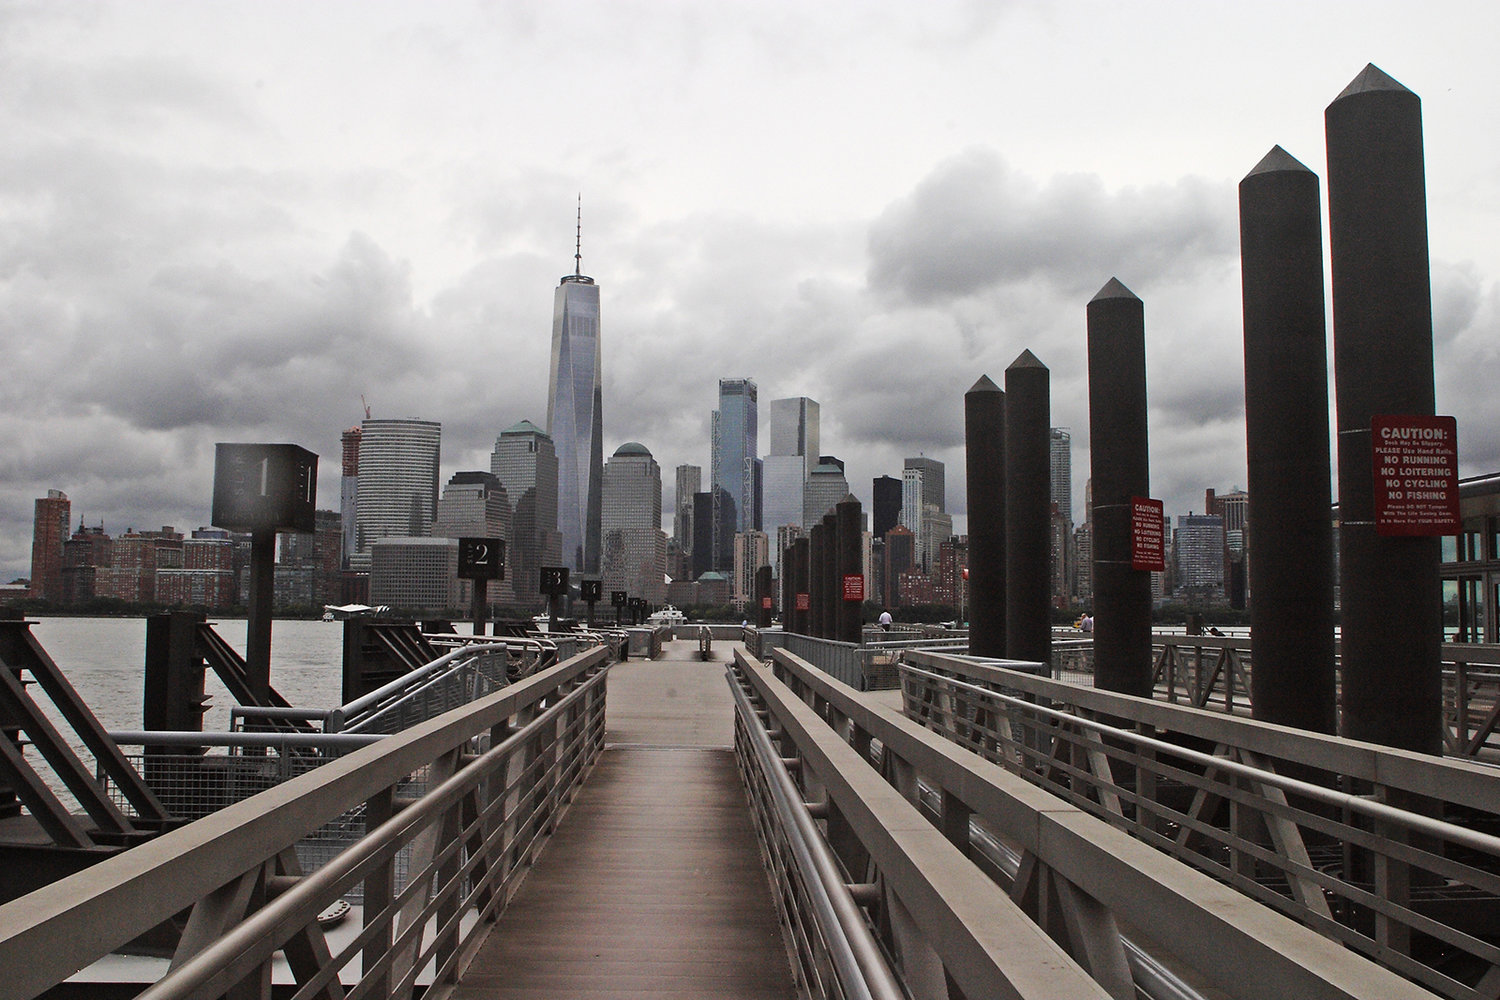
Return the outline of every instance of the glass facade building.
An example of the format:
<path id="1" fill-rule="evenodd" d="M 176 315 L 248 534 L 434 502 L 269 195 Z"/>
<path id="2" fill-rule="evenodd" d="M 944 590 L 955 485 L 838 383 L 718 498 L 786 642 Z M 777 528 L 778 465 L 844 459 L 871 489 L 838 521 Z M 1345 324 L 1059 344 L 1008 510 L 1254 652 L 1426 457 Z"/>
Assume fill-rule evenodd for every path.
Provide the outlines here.
<path id="1" fill-rule="evenodd" d="M 600 513 L 603 468 L 600 311 L 598 286 L 587 276 L 577 273 L 563 277 L 555 293 L 548 403 L 547 431 L 555 447 L 558 464 L 557 497 L 557 528 L 561 536 L 563 564 L 582 573 L 598 573 L 600 558 Z"/>
<path id="2" fill-rule="evenodd" d="M 734 500 L 736 513 L 735 530 L 759 529 L 759 499 L 755 494 L 758 460 L 758 387 L 752 379 L 719 379 L 719 405 L 712 418 L 712 454 L 711 491 L 722 489 Z"/>
<path id="3" fill-rule="evenodd" d="M 504 431 L 498 436 L 491 460 L 491 470 L 504 490 L 511 505 L 510 535 L 507 548 L 507 578 L 511 581 L 517 601 L 527 606 L 545 604 L 539 594 L 539 571 L 541 566 L 560 565 L 561 549 L 558 527 L 558 460 L 551 438 L 533 423 L 524 420 Z"/>
<path id="4" fill-rule="evenodd" d="M 349 560 L 352 569 L 369 570 L 371 545 L 383 537 L 429 535 L 435 512 L 438 493 L 441 425 L 437 422 L 414 419 L 367 419 L 362 422 L 357 455 L 358 483 L 356 491 L 356 547 Z"/>

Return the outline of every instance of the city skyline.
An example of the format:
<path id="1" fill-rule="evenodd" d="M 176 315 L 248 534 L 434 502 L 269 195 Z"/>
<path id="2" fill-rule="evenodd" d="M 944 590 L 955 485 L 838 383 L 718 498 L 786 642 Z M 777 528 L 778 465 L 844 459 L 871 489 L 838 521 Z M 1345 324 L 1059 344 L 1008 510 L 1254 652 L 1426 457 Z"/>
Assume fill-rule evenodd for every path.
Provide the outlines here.
<path id="1" fill-rule="evenodd" d="M 28 575 L 33 500 L 61 488 L 87 522 L 126 526 L 206 522 L 215 441 L 294 442 L 320 455 L 319 507 L 339 507 L 339 437 L 369 406 L 378 419 L 420 415 L 444 424 L 443 475 L 482 469 L 499 428 L 545 417 L 549 289 L 574 243 L 577 192 L 590 203 L 591 270 L 610 291 L 602 392 L 611 402 L 602 453 L 632 439 L 648 445 L 664 468 L 706 464 L 715 378 L 749 375 L 768 396 L 819 399 L 823 432 L 867 507 L 871 480 L 921 452 L 948 465 L 950 508 L 962 524 L 962 392 L 982 373 L 997 379 L 1020 349 L 1031 349 L 1052 373 L 1053 425 L 1073 428 L 1074 498 L 1090 466 L 1083 352 L 1085 302 L 1113 276 L 1145 301 L 1153 493 L 1175 511 L 1193 510 L 1204 486 L 1245 483 L 1236 185 L 1276 143 L 1324 177 L 1323 109 L 1371 61 L 1423 99 L 1439 411 L 1459 418 L 1461 475 L 1500 469 L 1500 400 L 1484 383 L 1500 339 L 1500 251 L 1492 237 L 1500 207 L 1500 154 L 1485 44 L 1500 22 L 1492 3 L 1146 6 L 936 3 L 932 6 L 780 7 L 776 18 L 751 9 L 470 7 L 141 3 L 122 5 L 25 5 L 0 14 L 0 80 L 28 98 L 0 108 L 8 139 L 0 186 L 0 336 L 12 374 L 0 387 L 0 416 L 12 446 L 0 467 L 0 576 Z M 579 68 L 557 80 L 556 57 L 566 50 Z"/>

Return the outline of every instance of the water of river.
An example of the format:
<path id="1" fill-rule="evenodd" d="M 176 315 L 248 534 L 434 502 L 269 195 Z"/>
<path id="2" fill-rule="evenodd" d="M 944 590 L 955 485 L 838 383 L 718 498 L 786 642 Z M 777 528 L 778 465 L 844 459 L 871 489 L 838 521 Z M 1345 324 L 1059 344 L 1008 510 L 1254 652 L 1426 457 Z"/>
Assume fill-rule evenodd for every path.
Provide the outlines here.
<path id="1" fill-rule="evenodd" d="M 42 617 L 35 619 L 31 631 L 108 730 L 142 729 L 145 620 L 140 618 L 89 618 Z M 343 625 L 318 621 L 277 620 L 272 628 L 271 683 L 289 702 L 299 707 L 332 708 L 341 703 Z M 203 724 L 206 731 L 227 730 L 232 698 L 210 670 L 204 687 L 213 702 Z M 216 619 L 215 629 L 243 655 L 247 630 L 245 619 Z"/>

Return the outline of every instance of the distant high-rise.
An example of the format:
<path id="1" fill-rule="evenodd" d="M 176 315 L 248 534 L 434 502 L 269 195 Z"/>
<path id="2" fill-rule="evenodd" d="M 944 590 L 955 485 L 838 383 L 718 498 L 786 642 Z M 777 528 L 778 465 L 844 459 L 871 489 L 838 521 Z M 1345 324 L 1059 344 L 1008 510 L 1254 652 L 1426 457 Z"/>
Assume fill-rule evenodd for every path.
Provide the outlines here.
<path id="1" fill-rule="evenodd" d="M 62 490 L 49 489 L 46 497 L 35 499 L 30 589 L 30 597 L 53 601 L 61 601 L 63 597 L 62 575 L 64 546 L 69 537 L 70 521 L 70 501 Z"/>
<path id="2" fill-rule="evenodd" d="M 499 434 L 491 460 L 491 470 L 505 490 L 512 507 L 511 532 L 507 552 L 507 577 L 511 580 L 517 600 L 526 606 L 544 603 L 539 594 L 540 567 L 558 565 L 561 558 L 560 534 L 557 527 L 558 505 L 558 460 L 552 439 L 533 423 L 523 420 Z"/>
<path id="3" fill-rule="evenodd" d="M 712 446 L 711 491 L 721 490 L 734 502 L 735 512 L 734 530 L 751 530 L 760 528 L 760 498 L 755 492 L 759 477 L 758 440 L 758 389 L 753 379 L 719 379 L 719 404 L 712 417 Z M 722 551 L 732 554 L 732 538 L 716 542 L 716 549 L 722 544 Z M 727 572 L 733 568 L 729 564 L 714 567 Z"/>
<path id="4" fill-rule="evenodd" d="M 940 461 L 920 456 L 905 459 L 903 465 L 904 470 L 920 470 L 922 474 L 921 479 L 921 503 L 933 505 L 940 512 L 946 512 L 945 465 Z M 908 526 L 912 526 L 912 521 L 907 521 Z"/>
<path id="5" fill-rule="evenodd" d="M 1224 520 L 1216 515 L 1189 515 L 1179 517 L 1174 537 L 1173 552 L 1178 593 L 1212 599 L 1223 596 L 1224 574 Z"/>
<path id="6" fill-rule="evenodd" d="M 831 456 L 822 456 L 809 478 L 804 491 L 803 525 L 808 531 L 816 524 L 850 493 L 841 463 Z"/>
<path id="7" fill-rule="evenodd" d="M 902 481 L 890 476 L 881 476 L 873 479 L 873 533 L 876 538 L 883 539 L 888 531 L 899 523 L 902 503 Z"/>
<path id="8" fill-rule="evenodd" d="M 555 446 L 559 469 L 557 491 L 558 521 L 564 565 L 584 573 L 598 573 L 600 556 L 600 512 L 603 462 L 602 445 L 602 363 L 599 290 L 592 277 L 581 274 L 581 248 L 575 252 L 575 273 L 563 276 L 555 292 L 547 423 L 547 431 Z"/>
<path id="9" fill-rule="evenodd" d="M 381 537 L 429 535 L 438 495 L 441 425 L 437 422 L 413 419 L 368 419 L 362 422 L 358 450 L 358 486 L 356 500 L 356 547 L 350 558 L 351 569 L 369 570 L 370 547 Z"/>
<path id="10" fill-rule="evenodd" d="M 702 471 L 700 466 L 683 464 L 676 467 L 673 530 L 673 534 L 682 552 L 690 556 L 693 550 L 694 523 L 693 518 L 693 496 L 702 490 Z"/>
<path id="11" fill-rule="evenodd" d="M 1073 518 L 1071 477 L 1071 437 L 1069 428 L 1055 428 L 1050 428 L 1050 461 L 1051 501 L 1056 504 L 1062 517 L 1071 525 Z"/>
<path id="12" fill-rule="evenodd" d="M 340 493 L 340 516 L 343 539 L 342 546 L 341 568 L 348 569 L 353 554 L 357 551 L 357 502 L 359 449 L 362 432 L 361 427 L 352 427 L 343 432 L 341 438 L 342 451 Z"/>
<path id="13" fill-rule="evenodd" d="M 601 570 L 605 591 L 620 590 L 653 604 L 663 603 L 666 591 L 667 538 L 661 528 L 662 498 L 661 469 L 649 450 L 638 442 L 627 442 L 619 447 L 603 468 L 601 527 L 604 551 Z"/>
<path id="14" fill-rule="evenodd" d="M 494 472 L 464 471 L 453 474 L 438 501 L 435 519 L 430 532 L 432 536 L 453 538 L 478 537 L 509 539 L 511 510 L 508 494 Z"/>
<path id="15" fill-rule="evenodd" d="M 804 396 L 770 401 L 770 452 L 763 461 L 762 526 L 770 533 L 786 525 L 800 526 L 803 522 L 804 490 L 808 477 L 818 461 L 820 408 L 818 403 Z"/>
<path id="16" fill-rule="evenodd" d="M 651 453 L 643 444 L 628 442 L 619 447 L 603 468 L 601 529 L 603 533 L 623 529 L 649 529 L 660 530 L 662 498 L 661 469 Z"/>
<path id="17" fill-rule="evenodd" d="M 805 396 L 772 400 L 770 404 L 770 455 L 797 455 L 805 458 L 807 465 L 805 473 L 809 475 L 820 453 L 820 405 Z"/>

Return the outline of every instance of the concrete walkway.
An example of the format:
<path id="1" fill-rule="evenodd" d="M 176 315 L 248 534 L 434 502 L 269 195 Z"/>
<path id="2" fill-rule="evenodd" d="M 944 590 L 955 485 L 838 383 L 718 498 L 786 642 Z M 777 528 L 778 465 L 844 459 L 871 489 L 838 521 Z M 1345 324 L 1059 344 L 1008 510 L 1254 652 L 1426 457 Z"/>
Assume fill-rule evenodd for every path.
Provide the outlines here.
<path id="1" fill-rule="evenodd" d="M 797 995 L 732 750 L 732 704 L 724 674 L 730 644 L 719 645 L 716 664 L 698 661 L 696 642 L 677 641 L 656 661 L 628 661 L 610 668 L 607 749 L 454 995 L 458 998 L 564 998 L 630 1000 L 638 998 L 791 998 Z"/>

